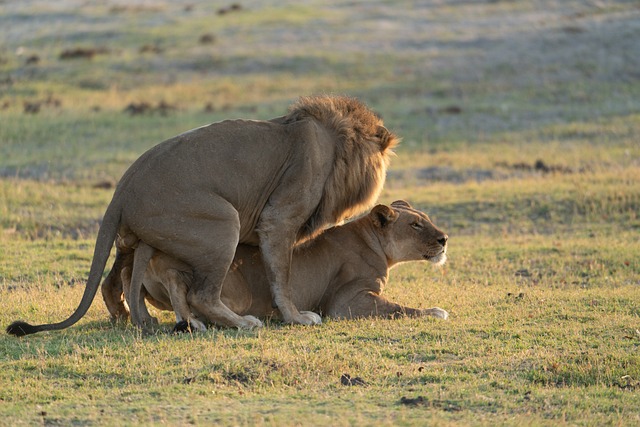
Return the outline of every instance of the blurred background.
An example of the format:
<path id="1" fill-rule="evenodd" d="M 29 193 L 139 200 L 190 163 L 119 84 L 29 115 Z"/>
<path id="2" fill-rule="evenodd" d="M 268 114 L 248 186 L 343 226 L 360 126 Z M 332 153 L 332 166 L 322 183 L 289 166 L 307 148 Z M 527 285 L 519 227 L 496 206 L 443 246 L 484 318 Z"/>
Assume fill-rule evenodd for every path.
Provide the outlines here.
<path id="1" fill-rule="evenodd" d="M 111 139 L 87 131 L 77 138 L 90 146 L 97 137 L 106 150 L 139 151 L 191 126 L 234 116 L 266 118 L 282 114 L 288 104 L 298 96 L 319 93 L 347 94 L 360 98 L 381 114 L 390 128 L 405 138 L 400 151 L 450 150 L 462 144 L 493 142 L 509 139 L 509 132 L 518 132 L 516 139 L 558 140 L 568 136 L 552 134 L 554 124 L 572 123 L 597 124 L 599 119 L 628 116 L 640 110 L 640 7 L 637 1 L 539 1 L 497 0 L 455 1 L 263 1 L 241 2 L 201 1 L 23 1 L 0 1 L 0 114 L 6 118 L 22 115 L 54 116 L 76 122 L 89 122 L 112 129 L 117 119 L 124 130 L 134 122 L 147 132 L 118 134 Z M 32 144 L 38 135 L 7 135 L 5 129 L 0 174 L 38 177 L 76 177 L 80 171 L 60 170 L 64 155 L 82 147 L 48 153 L 51 165 L 35 165 L 8 152 L 13 144 Z M 65 146 L 75 141 L 59 140 L 48 132 L 48 143 Z M 567 157 L 564 166 L 580 167 Z M 110 163 L 114 154 L 104 153 L 104 161 Z M 533 166 L 536 159 L 522 158 Z"/>
<path id="2" fill-rule="evenodd" d="M 387 127 L 403 138 L 391 167 L 384 199 L 429 200 L 429 210 L 453 226 L 452 215 L 461 214 L 457 227 L 473 232 L 465 218 L 490 226 L 504 215 L 487 211 L 488 218 L 480 219 L 474 184 L 501 183 L 517 196 L 523 187 L 533 189 L 526 201 L 495 200 L 501 210 L 517 214 L 534 200 L 536 210 L 513 224 L 534 220 L 541 229 L 551 219 L 571 220 L 578 210 L 586 211 L 612 206 L 611 191 L 615 186 L 623 199 L 613 210 L 625 212 L 625 219 L 635 221 L 632 211 L 640 198 L 632 182 L 640 165 L 640 7 L 638 1 L 462 0 L 402 1 L 243 1 L 47 1 L 0 1 L 0 177 L 32 181 L 92 185 L 110 190 L 131 162 L 152 145 L 194 127 L 231 117 L 265 119 L 281 115 L 299 95 L 338 94 L 358 97 L 382 116 Z M 444 196 L 467 185 L 466 204 L 457 196 L 446 206 Z M 490 200 L 504 190 L 492 189 Z M 589 208 L 593 197 L 599 208 Z M 5 220 L 9 229 L 16 220 Z M 15 211 L 7 206 L 6 217 Z"/>

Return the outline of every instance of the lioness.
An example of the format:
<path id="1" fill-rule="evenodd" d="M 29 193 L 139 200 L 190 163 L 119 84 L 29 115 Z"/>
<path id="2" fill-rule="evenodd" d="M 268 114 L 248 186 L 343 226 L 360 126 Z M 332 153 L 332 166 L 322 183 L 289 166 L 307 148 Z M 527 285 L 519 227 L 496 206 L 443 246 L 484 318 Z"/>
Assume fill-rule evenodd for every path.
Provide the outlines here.
<path id="1" fill-rule="evenodd" d="M 20 336 L 46 330 L 62 329 L 73 325 L 85 314 L 94 298 L 116 235 L 133 237 L 193 267 L 194 277 L 187 296 L 191 308 L 208 320 L 223 325 L 244 328 L 261 326 L 261 322 L 253 316 L 238 316 L 220 300 L 223 282 L 232 263 L 238 244 L 258 245 L 264 259 L 265 271 L 274 300 L 284 320 L 289 323 L 312 324 L 320 322 L 319 316 L 310 312 L 300 313 L 291 299 L 290 272 L 291 253 L 295 244 L 315 236 L 329 226 L 360 213 L 373 204 L 383 187 L 388 160 L 398 139 L 384 127 L 381 119 L 359 101 L 345 97 L 317 96 L 302 98 L 291 107 L 287 115 L 265 121 L 231 120 L 200 127 L 172 138 L 148 150 L 124 174 L 106 211 L 99 231 L 86 289 L 78 307 L 69 318 L 59 323 L 34 326 L 24 322 L 15 322 L 6 329 L 8 333 Z M 132 320 L 138 323 L 137 304 L 132 304 Z"/>
<path id="2" fill-rule="evenodd" d="M 426 260 L 439 264 L 445 263 L 448 236 L 436 227 L 425 214 L 411 207 L 407 202 L 400 200 L 390 206 L 378 205 L 366 216 L 342 226 L 335 226 L 315 239 L 296 248 L 293 253 L 291 277 L 293 288 L 292 301 L 302 310 L 317 310 L 331 317 L 345 318 L 370 316 L 391 317 L 398 315 L 448 317 L 448 313 L 440 308 L 420 309 L 405 307 L 389 301 L 380 295 L 388 279 L 389 269 L 400 262 Z M 226 277 L 221 296 L 225 304 L 237 313 L 261 317 L 270 316 L 280 317 L 278 311 L 272 307 L 272 298 L 263 260 L 258 248 L 241 244 L 237 250 L 233 265 Z M 174 309 L 177 322 L 189 320 L 192 331 L 206 329 L 197 311 L 190 308 L 187 302 L 187 294 L 191 281 L 191 270 L 189 266 L 159 251 L 155 251 L 144 275 L 144 288 L 151 298 L 151 303 L 161 309 Z M 142 281 L 131 285 L 130 293 L 142 292 Z M 122 276 L 126 287 L 128 283 L 126 270 Z"/>

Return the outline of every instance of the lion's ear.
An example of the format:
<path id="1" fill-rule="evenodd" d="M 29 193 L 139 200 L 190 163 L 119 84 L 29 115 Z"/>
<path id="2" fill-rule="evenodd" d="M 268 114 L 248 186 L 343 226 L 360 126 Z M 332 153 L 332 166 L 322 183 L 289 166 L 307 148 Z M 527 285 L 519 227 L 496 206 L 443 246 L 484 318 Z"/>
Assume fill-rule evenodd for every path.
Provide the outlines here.
<path id="1" fill-rule="evenodd" d="M 393 207 L 400 208 L 406 208 L 411 209 L 413 208 L 407 201 L 403 200 L 399 200 L 392 202 L 391 206 Z"/>
<path id="2" fill-rule="evenodd" d="M 399 141 L 397 137 L 386 129 L 383 125 L 378 125 L 376 136 L 379 140 L 380 146 L 381 151 L 385 151 L 385 150 L 394 148 L 398 143 Z"/>
<path id="3" fill-rule="evenodd" d="M 386 226 L 391 223 L 395 222 L 399 215 L 396 211 L 385 205 L 377 205 L 372 209 L 371 214 L 372 219 L 374 223 L 381 228 Z"/>

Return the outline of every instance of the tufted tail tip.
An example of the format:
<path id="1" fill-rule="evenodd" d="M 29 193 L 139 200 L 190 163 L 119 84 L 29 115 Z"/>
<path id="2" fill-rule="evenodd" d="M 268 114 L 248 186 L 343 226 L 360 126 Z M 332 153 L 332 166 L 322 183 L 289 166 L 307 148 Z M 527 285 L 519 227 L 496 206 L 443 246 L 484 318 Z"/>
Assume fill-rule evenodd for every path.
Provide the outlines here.
<path id="1" fill-rule="evenodd" d="M 19 337 L 31 334 L 38 332 L 37 328 L 25 322 L 21 321 L 17 321 L 10 324 L 6 329 L 6 333 Z"/>

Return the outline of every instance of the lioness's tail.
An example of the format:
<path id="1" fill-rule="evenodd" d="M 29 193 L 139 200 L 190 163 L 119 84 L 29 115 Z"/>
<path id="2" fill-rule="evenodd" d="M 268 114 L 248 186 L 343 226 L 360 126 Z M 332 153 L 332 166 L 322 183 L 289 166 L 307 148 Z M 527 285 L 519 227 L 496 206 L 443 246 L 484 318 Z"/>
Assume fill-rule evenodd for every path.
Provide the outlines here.
<path id="1" fill-rule="evenodd" d="M 81 301 L 74 313 L 67 319 L 59 323 L 36 325 L 31 325 L 22 321 L 16 321 L 6 328 L 7 333 L 17 336 L 22 336 L 48 330 L 59 330 L 71 326 L 84 316 L 90 307 L 100 283 L 102 275 L 117 233 L 120 221 L 121 209 L 119 205 L 112 201 L 106 212 L 99 230 L 89 275 L 85 290 Z"/>

